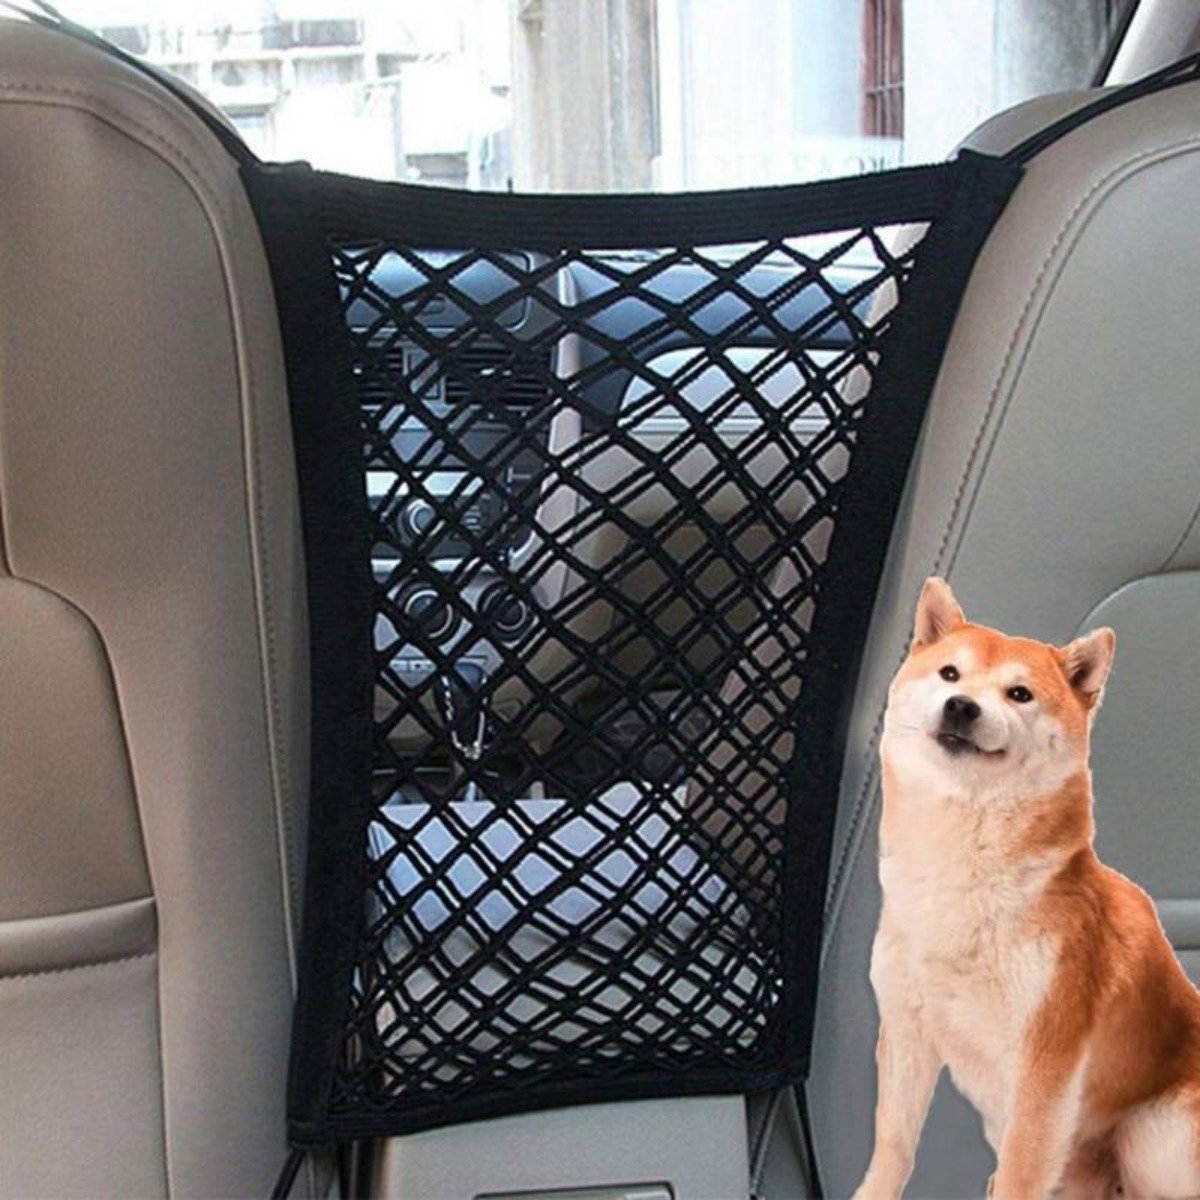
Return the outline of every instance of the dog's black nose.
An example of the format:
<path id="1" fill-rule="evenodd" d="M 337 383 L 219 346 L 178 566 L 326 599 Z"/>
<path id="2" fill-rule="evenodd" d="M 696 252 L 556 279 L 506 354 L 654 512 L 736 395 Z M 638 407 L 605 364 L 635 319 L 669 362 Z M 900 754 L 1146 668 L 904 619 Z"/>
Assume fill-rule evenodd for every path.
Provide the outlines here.
<path id="1" fill-rule="evenodd" d="M 977 702 L 966 695 L 953 695 L 944 702 L 944 715 L 947 720 L 959 725 L 967 725 L 978 719 L 981 714 L 981 709 Z"/>

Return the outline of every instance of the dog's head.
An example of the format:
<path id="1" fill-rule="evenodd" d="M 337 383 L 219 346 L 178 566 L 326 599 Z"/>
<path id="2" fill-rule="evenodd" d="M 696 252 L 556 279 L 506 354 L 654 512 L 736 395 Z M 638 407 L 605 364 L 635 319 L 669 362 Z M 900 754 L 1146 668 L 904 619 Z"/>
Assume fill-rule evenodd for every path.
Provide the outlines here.
<path id="1" fill-rule="evenodd" d="M 927 580 L 919 597 L 911 652 L 890 687 L 883 742 L 884 760 L 910 780 L 964 795 L 1017 789 L 1024 793 L 1052 789 L 1086 765 L 1090 721 L 1100 701 L 1113 658 L 1116 635 L 1108 628 L 1097 629 L 1062 648 L 969 623 L 946 582 L 936 577 Z"/>

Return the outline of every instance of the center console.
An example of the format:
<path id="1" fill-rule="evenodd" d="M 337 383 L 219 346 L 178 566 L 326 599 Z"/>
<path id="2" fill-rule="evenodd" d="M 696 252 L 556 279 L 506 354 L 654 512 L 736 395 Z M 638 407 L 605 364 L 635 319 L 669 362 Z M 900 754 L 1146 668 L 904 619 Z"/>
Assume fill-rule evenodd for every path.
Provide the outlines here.
<path id="1" fill-rule="evenodd" d="M 534 254 L 518 253 L 476 263 L 460 252 L 422 252 L 417 260 L 389 251 L 375 264 L 360 298 L 348 297 L 347 313 L 357 350 L 355 370 L 367 439 L 367 493 L 376 531 L 371 560 L 378 588 L 375 649 L 389 660 L 388 681 L 452 729 L 461 753 L 488 736 L 486 707 L 496 704 L 499 692 L 486 686 L 506 653 L 514 653 L 537 623 L 538 609 L 553 607 L 567 581 L 561 564 L 540 569 L 534 556 L 540 539 L 575 514 L 578 493 L 556 481 L 550 465 L 581 437 L 581 417 L 557 382 L 576 372 L 579 355 L 575 335 L 561 333 L 561 307 L 573 300 L 572 282 L 567 272 L 548 269 L 540 291 L 520 290 L 502 265 L 506 260 L 523 279 L 543 265 Z M 401 741 L 423 738 L 421 724 L 408 720 L 389 735 Z M 490 308 L 489 337 L 473 328 L 471 315 Z M 395 707 L 396 697 L 380 695 L 379 712 Z"/>

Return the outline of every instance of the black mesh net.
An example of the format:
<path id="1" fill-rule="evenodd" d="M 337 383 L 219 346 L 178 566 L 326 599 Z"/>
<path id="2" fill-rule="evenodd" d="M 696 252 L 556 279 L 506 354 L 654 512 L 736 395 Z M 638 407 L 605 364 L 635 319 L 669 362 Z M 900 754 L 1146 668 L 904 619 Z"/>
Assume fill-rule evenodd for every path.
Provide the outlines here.
<path id="1" fill-rule="evenodd" d="M 839 767 L 839 726 L 893 513 L 942 342 L 973 255 L 1016 175 L 1010 167 L 974 158 L 872 181 L 728 197 L 566 202 L 460 197 L 304 174 L 291 181 L 293 233 L 268 242 L 284 309 L 306 524 L 338 505 L 352 507 L 344 543 L 330 543 L 337 524 L 308 534 L 318 680 L 315 738 L 341 720 L 318 756 L 305 970 L 293 1073 L 293 1134 L 299 1140 L 389 1132 L 573 1100 L 766 1086 L 798 1078 L 805 1068 L 828 846 Z M 321 646 L 343 593 L 358 588 L 364 640 Z M 370 725 L 357 752 L 344 713 L 358 695 Z M 354 418 L 331 427 L 331 394 Z M 310 207 L 298 219 L 294 201 L 303 184 Z M 306 293 L 295 272 L 321 272 Z M 340 710 L 327 700 L 348 679 Z"/>
<path id="2" fill-rule="evenodd" d="M 617 254 L 574 250 L 548 254 L 413 249 L 390 242 L 332 244 L 364 419 L 376 589 L 375 818 L 371 825 L 368 915 L 334 1108 L 385 1098 L 420 1103 L 595 1074 L 769 1064 L 784 975 L 781 954 L 785 822 L 797 703 L 829 540 L 882 341 L 917 251 L 889 249 L 896 232 L 865 228 L 817 238 Z"/>

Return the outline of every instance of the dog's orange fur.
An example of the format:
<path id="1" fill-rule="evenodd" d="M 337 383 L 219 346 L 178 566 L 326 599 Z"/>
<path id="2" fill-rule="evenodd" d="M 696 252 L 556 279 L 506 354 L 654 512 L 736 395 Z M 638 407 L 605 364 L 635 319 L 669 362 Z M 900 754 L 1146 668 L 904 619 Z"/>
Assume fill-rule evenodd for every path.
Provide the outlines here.
<path id="1" fill-rule="evenodd" d="M 945 583 L 930 579 L 921 595 L 913 649 L 893 683 L 882 750 L 884 802 L 880 836 L 884 904 L 871 968 L 881 1012 L 875 1153 L 858 1197 L 899 1197 L 907 1178 L 933 1085 L 943 1064 L 981 1110 L 998 1162 L 988 1191 L 997 1198 L 1200 1196 L 1200 994 L 1179 966 L 1146 893 L 1096 858 L 1088 738 L 1115 647 L 1112 632 L 1104 629 L 1063 649 L 967 623 Z M 949 755 L 934 731 L 946 687 L 977 699 L 984 708 L 988 745 L 965 755 Z M 1015 709 L 1009 695 L 1016 682 L 1034 695 Z M 943 686 L 939 672 L 950 663 L 961 677 Z"/>

